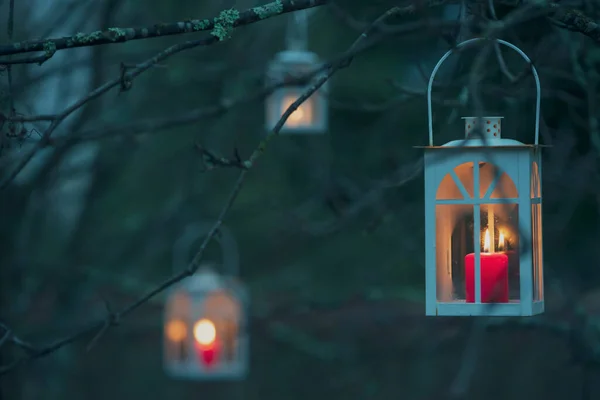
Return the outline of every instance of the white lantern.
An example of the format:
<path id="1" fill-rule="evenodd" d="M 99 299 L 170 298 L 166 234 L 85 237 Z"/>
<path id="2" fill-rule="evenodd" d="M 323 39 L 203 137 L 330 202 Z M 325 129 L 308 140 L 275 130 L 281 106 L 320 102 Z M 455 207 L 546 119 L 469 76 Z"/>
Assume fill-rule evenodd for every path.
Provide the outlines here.
<path id="1" fill-rule="evenodd" d="M 204 265 L 192 276 L 184 280 L 169 293 L 166 303 L 164 325 L 164 366 L 166 373 L 175 378 L 195 380 L 241 380 L 247 375 L 249 356 L 249 343 L 247 329 L 248 297 L 246 291 L 234 277 L 218 273 L 212 266 Z M 236 270 L 237 252 L 231 245 L 235 243 L 227 231 L 222 231 L 224 237 L 221 241 L 224 259 L 223 264 L 228 267 L 230 274 Z M 174 261 L 181 260 L 181 251 L 174 251 Z M 185 243 L 192 235 L 184 235 L 179 243 Z M 195 229 L 187 233 L 199 232 Z"/>
<path id="2" fill-rule="evenodd" d="M 328 86 L 327 82 L 301 104 L 288 118 L 280 131 L 280 134 L 324 134 L 328 128 L 328 108 L 326 95 Z M 273 86 L 306 75 L 320 67 L 319 57 L 315 53 L 299 50 L 287 50 L 277 54 L 268 69 L 266 82 L 267 86 Z M 317 75 L 300 85 L 284 86 L 275 90 L 266 100 L 266 129 L 271 132 L 286 110 L 314 84 L 319 77 Z"/>
<path id="3" fill-rule="evenodd" d="M 424 167 L 425 176 L 426 288 L 426 315 L 445 316 L 529 316 L 542 313 L 544 309 L 543 282 L 541 197 L 541 148 L 539 142 L 540 86 L 537 72 L 526 55 L 514 45 L 501 40 L 496 41 L 517 51 L 531 66 L 537 89 L 535 139 L 533 146 L 501 137 L 501 117 L 464 117 L 466 140 L 455 140 L 440 146 L 434 146 L 431 98 L 433 80 L 441 64 L 457 49 L 474 42 L 487 39 L 476 38 L 461 43 L 444 55 L 433 70 L 428 87 L 429 144 L 425 149 Z"/>

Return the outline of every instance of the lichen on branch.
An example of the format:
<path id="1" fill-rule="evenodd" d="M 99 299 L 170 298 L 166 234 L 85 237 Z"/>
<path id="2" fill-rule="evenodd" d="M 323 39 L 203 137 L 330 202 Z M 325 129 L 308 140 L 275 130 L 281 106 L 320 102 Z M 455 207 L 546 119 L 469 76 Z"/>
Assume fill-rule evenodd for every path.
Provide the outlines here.
<path id="1" fill-rule="evenodd" d="M 262 6 L 256 7 L 252 9 L 259 17 L 260 19 L 264 19 L 269 18 L 275 15 L 277 15 L 283 12 L 283 4 L 280 0 L 276 0 L 275 2 L 267 4 Z"/>
<path id="2" fill-rule="evenodd" d="M 232 9 L 222 11 L 219 15 L 214 21 L 214 27 L 211 34 L 219 39 L 219 42 L 230 38 L 232 32 L 235 24 L 239 20 L 240 14 L 236 9 Z"/>

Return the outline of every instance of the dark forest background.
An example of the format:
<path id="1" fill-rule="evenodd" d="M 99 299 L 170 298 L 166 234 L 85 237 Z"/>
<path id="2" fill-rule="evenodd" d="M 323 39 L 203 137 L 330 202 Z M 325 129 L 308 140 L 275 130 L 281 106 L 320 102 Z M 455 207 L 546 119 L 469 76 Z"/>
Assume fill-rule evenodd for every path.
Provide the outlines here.
<path id="1" fill-rule="evenodd" d="M 177 382 L 166 377 L 161 366 L 162 293 L 106 331 L 88 350 L 94 331 L 54 350 L 46 347 L 117 311 L 173 275 L 172 244 L 190 224 L 216 222 L 240 173 L 240 168 L 214 165 L 200 147 L 222 157 L 247 159 L 265 137 L 263 82 L 268 62 L 283 48 L 290 12 L 236 28 L 227 40 L 186 50 L 160 61 L 141 74 L 91 100 L 86 95 L 173 45 L 212 36 L 209 31 L 94 46 L 26 53 L 14 51 L 14 42 L 85 34 L 114 27 L 149 27 L 197 18 L 215 19 L 223 9 L 245 10 L 263 4 L 255 0 L 192 1 L 188 0 L 0 0 L 0 186 L 0 382 L 2 400 L 109 399 L 390 399 L 585 400 L 600 397 L 600 229 L 600 3 L 595 0 L 549 2 L 509 1 L 295 1 L 302 5 L 321 3 L 309 12 L 309 48 L 326 61 L 336 61 L 378 17 L 395 5 L 403 10 L 376 24 L 373 45 L 360 51 L 328 81 L 330 130 L 324 136 L 276 136 L 248 173 L 245 184 L 222 223 L 233 231 L 239 244 L 241 277 L 251 294 L 251 370 L 246 381 L 230 383 Z M 431 318 L 424 317 L 424 230 L 422 150 L 413 147 L 427 144 L 426 82 L 436 61 L 458 41 L 485 34 L 510 41 L 525 51 L 537 66 L 542 84 L 541 142 L 545 144 L 543 163 L 543 219 L 546 314 L 531 319 Z M 476 85 L 486 111 L 504 116 L 503 136 L 533 143 L 535 91 L 528 66 L 515 54 L 504 50 L 489 51 Z M 471 48 L 448 60 L 439 74 L 433 93 L 437 144 L 464 136 L 462 117 L 475 115 L 471 81 L 481 48 Z M 82 98 L 87 100 L 47 137 L 44 133 L 62 111 Z M 202 259 L 219 260 L 219 246 L 211 241 Z M 32 157 L 13 179 L 10 174 L 29 153 Z M 49 57 L 41 66 L 25 57 Z"/>

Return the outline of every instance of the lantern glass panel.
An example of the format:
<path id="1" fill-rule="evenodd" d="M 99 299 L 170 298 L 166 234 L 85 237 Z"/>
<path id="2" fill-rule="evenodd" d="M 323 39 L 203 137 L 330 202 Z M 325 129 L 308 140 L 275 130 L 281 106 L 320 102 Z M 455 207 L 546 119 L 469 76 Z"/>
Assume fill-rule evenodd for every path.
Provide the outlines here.
<path id="1" fill-rule="evenodd" d="M 189 312 L 190 314 L 190 298 L 183 292 L 175 292 L 170 296 L 166 306 L 167 310 L 164 329 L 165 333 L 164 337 L 165 343 L 164 349 L 165 353 L 165 359 L 171 362 L 185 362 L 189 356 L 190 333 Z"/>
<path id="2" fill-rule="evenodd" d="M 290 115 L 286 121 L 285 126 L 292 128 L 299 128 L 313 125 L 315 120 L 315 110 L 314 97 L 312 96 L 307 99 Z M 301 95 L 301 93 L 297 95 L 291 91 L 286 93 L 280 104 L 279 119 L 286 111 Z"/>
<path id="3" fill-rule="evenodd" d="M 502 172 L 499 168 L 492 164 L 481 162 L 479 164 L 480 194 L 480 198 L 503 199 L 514 199 L 518 198 L 518 194 L 515 183 L 513 181 L 506 172 Z"/>
<path id="4" fill-rule="evenodd" d="M 436 209 L 436 278 L 437 298 L 438 302 L 454 302 L 466 300 L 465 276 L 465 267 L 464 263 L 465 257 L 473 246 L 474 241 L 473 230 L 468 230 L 468 221 L 473 221 L 473 206 L 466 204 L 437 204 Z"/>
<path id="5" fill-rule="evenodd" d="M 484 204 L 480 205 L 478 242 L 480 253 L 480 289 L 481 303 L 499 303 L 520 302 L 520 271 L 519 240 L 518 209 L 517 204 Z M 474 295 L 474 287 L 471 283 L 471 302 Z M 467 295 L 467 302 L 469 302 L 469 289 Z M 473 266 L 475 261 L 470 261 Z M 469 265 L 467 267 L 474 268 Z"/>
<path id="6" fill-rule="evenodd" d="M 442 179 L 436 194 L 436 266 L 436 294 L 438 302 L 495 303 L 511 303 L 520 301 L 520 270 L 517 190 L 515 184 L 508 174 L 501 171 L 491 163 L 481 162 L 466 162 L 456 167 Z M 474 168 L 476 164 L 479 170 L 478 198 L 483 200 L 483 204 L 478 205 L 473 199 L 474 187 Z M 479 246 L 479 273 L 476 275 L 475 246 Z M 479 289 L 479 298 L 477 298 L 477 285 Z"/>
<path id="7" fill-rule="evenodd" d="M 281 129 L 280 133 L 320 133 L 326 131 L 327 119 L 326 100 L 321 93 L 317 91 L 307 99 L 290 115 Z M 294 86 L 281 88 L 275 91 L 267 100 L 266 116 L 268 130 L 272 130 L 279 121 L 287 109 L 299 98 L 303 95 L 307 88 Z"/>
<path id="8" fill-rule="evenodd" d="M 240 303 L 231 294 L 224 290 L 220 290 L 212 293 L 207 297 L 204 303 L 204 315 L 214 323 L 218 340 L 218 346 L 221 352 L 220 357 L 221 361 L 230 362 L 238 358 L 238 339 L 242 313 L 242 309 Z"/>
<path id="9" fill-rule="evenodd" d="M 449 174 L 446 175 L 442 180 L 437 190 L 436 199 L 440 200 L 445 199 L 453 200 L 457 199 L 472 198 L 474 193 L 473 174 L 473 170 L 474 162 L 468 162 L 459 165 Z"/>
<path id="10" fill-rule="evenodd" d="M 496 186 L 490 196 L 491 199 L 499 199 L 503 198 L 508 199 L 518 199 L 518 194 L 516 186 L 505 171 L 504 173 L 500 174 Z"/>
<path id="11" fill-rule="evenodd" d="M 542 255 L 542 226 L 541 203 L 534 203 L 532 206 L 532 255 L 533 277 L 533 297 L 534 301 L 540 301 L 544 300 L 543 293 L 543 272 L 542 268 L 543 264 Z"/>

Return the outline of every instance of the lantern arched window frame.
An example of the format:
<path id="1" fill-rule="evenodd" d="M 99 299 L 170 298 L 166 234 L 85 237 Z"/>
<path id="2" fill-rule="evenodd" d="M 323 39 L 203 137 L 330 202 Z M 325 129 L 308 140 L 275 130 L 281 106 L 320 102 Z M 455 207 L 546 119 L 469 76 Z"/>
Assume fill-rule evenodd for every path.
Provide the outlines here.
<path id="1" fill-rule="evenodd" d="M 203 264 L 196 273 L 173 286 L 168 292 L 165 307 L 163 342 L 163 361 L 165 372 L 173 378 L 199 381 L 218 380 L 241 380 L 247 375 L 249 359 L 248 311 L 249 297 L 247 291 L 237 278 L 238 263 L 237 246 L 231 232 L 222 226 L 220 236 L 223 269 L 220 273 L 213 264 Z M 173 263 L 175 268 L 185 268 L 186 252 L 199 236 L 209 231 L 209 226 L 190 226 L 177 242 L 173 254 Z"/>
<path id="2" fill-rule="evenodd" d="M 425 192 L 426 315 L 437 316 L 529 316 L 544 313 L 542 244 L 541 235 L 541 146 L 539 140 L 540 87 L 537 72 L 528 57 L 514 45 L 502 40 L 496 41 L 515 50 L 531 65 L 537 88 L 535 138 L 534 145 L 524 144 L 516 140 L 501 138 L 501 117 L 465 117 L 466 140 L 453 140 L 441 146 L 434 146 L 431 94 L 433 80 L 440 66 L 455 50 L 478 41 L 487 40 L 483 38 L 474 38 L 461 43 L 444 55 L 433 70 L 428 87 L 429 145 L 424 148 Z"/>

